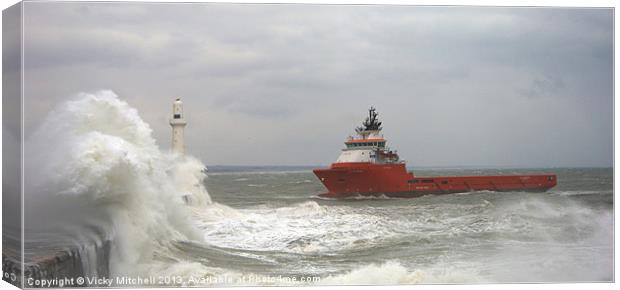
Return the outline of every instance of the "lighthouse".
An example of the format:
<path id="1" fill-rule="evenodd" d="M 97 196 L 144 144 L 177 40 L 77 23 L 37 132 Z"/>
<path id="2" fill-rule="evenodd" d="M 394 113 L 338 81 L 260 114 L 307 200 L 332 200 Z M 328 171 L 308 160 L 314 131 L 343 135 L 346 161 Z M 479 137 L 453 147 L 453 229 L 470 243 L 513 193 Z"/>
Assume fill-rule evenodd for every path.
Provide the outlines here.
<path id="1" fill-rule="evenodd" d="M 173 115 L 170 120 L 170 124 L 172 128 L 172 151 L 180 155 L 185 155 L 184 128 L 187 123 L 185 120 L 183 113 L 183 104 L 179 97 L 173 102 Z"/>

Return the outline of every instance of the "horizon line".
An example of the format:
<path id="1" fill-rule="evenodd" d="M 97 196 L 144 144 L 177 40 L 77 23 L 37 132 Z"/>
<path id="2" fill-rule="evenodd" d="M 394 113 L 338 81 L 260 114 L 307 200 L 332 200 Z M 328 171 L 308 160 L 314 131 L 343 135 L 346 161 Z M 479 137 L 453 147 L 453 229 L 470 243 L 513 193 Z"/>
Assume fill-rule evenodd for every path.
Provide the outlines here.
<path id="1" fill-rule="evenodd" d="M 442 165 L 438 166 L 427 165 L 415 166 L 406 166 L 407 168 L 440 169 L 541 169 L 554 168 L 558 169 L 567 168 L 614 168 L 614 164 L 610 165 L 568 165 L 556 166 L 552 165 L 548 166 L 528 166 L 506 165 L 454 165 L 446 166 Z M 233 167 L 320 167 L 327 167 L 330 165 L 311 165 L 313 164 L 305 165 L 293 165 L 263 164 L 259 165 L 237 164 L 204 164 L 208 167 L 210 166 Z"/>

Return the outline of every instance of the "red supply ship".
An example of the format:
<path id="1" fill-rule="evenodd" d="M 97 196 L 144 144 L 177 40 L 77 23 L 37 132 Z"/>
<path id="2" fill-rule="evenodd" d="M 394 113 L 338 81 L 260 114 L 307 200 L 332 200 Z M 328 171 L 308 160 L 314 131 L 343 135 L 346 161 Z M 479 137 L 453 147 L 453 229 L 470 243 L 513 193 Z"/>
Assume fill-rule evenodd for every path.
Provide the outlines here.
<path id="1" fill-rule="evenodd" d="M 312 170 L 329 191 L 319 195 L 323 197 L 338 198 L 353 196 L 377 196 L 384 195 L 390 197 L 416 197 L 432 194 L 445 194 L 484 190 L 493 191 L 516 191 L 543 192 L 555 186 L 558 178 L 554 174 L 536 175 L 465 176 L 416 177 L 412 172 L 407 172 L 405 161 L 400 161 L 397 153 L 386 147 L 386 141 L 380 133 L 382 129 L 375 108 L 370 107 L 369 114 L 362 126 L 356 129 L 357 136 L 348 138 L 340 156 L 329 168 Z"/>

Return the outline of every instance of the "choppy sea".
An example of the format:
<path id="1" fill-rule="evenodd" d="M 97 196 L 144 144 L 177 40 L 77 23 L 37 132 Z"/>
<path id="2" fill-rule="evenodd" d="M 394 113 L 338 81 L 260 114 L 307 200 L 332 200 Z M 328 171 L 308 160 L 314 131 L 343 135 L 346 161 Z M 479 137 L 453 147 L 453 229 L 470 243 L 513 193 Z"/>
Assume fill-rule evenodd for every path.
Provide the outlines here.
<path id="1" fill-rule="evenodd" d="M 315 196 L 325 189 L 308 168 L 276 168 L 212 167 L 205 183 L 213 201 L 235 210 L 229 214 L 223 209 L 220 217 L 197 223 L 204 235 L 204 244 L 185 245 L 182 250 L 192 259 L 209 261 L 210 265 L 234 271 L 270 276 L 319 276 L 323 283 L 338 284 L 453 283 L 488 282 L 534 282 L 611 281 L 613 276 L 613 170 L 609 168 L 518 169 L 497 169 L 479 170 L 463 169 L 414 171 L 419 176 L 544 173 L 558 174 L 559 185 L 546 193 L 500 192 L 486 191 L 408 199 L 394 198 L 350 198 L 342 200 L 323 199 Z M 213 255 L 225 255 L 236 259 L 213 259 Z"/>

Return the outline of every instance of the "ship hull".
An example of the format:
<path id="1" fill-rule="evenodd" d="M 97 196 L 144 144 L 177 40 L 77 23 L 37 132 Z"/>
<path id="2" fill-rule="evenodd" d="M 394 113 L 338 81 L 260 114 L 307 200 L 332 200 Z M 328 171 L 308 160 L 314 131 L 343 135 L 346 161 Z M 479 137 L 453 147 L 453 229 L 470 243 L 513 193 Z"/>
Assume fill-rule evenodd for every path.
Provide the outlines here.
<path id="1" fill-rule="evenodd" d="M 334 163 L 329 168 L 312 170 L 329 191 L 319 196 L 331 198 L 343 198 L 353 196 L 379 196 L 384 195 L 389 197 L 412 198 L 427 195 L 436 195 L 488 190 L 501 192 L 512 191 L 543 192 L 557 185 L 557 176 L 552 174 L 530 175 L 467 176 L 450 176 L 418 177 L 407 171 L 404 163 L 386 164 L 380 164 L 365 162 L 353 162 L 349 163 Z"/>

